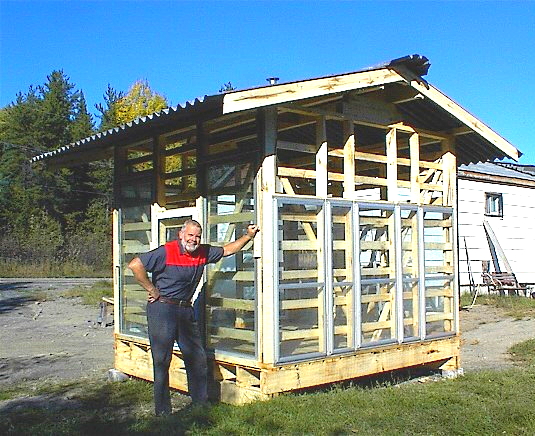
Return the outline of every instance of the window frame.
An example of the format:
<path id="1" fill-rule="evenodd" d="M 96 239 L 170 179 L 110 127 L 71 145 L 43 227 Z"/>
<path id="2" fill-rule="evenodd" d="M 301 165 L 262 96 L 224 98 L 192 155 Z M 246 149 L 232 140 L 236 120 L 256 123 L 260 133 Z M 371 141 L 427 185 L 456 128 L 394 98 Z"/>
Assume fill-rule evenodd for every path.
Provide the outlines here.
<path id="1" fill-rule="evenodd" d="M 485 215 L 487 216 L 504 217 L 504 212 L 503 193 L 493 192 L 485 192 Z M 498 206 L 498 211 L 491 210 L 490 205 L 493 204 L 494 206 L 496 199 Z"/>

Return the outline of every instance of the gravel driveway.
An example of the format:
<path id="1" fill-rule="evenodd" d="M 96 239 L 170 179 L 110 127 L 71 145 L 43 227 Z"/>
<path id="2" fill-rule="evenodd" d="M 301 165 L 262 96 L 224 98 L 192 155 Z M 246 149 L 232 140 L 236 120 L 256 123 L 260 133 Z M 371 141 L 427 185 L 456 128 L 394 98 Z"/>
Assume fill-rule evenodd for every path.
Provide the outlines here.
<path id="1" fill-rule="evenodd" d="M 73 380 L 85 377 L 106 377 L 107 370 L 113 367 L 113 327 L 102 327 L 96 324 L 99 308 L 82 305 L 79 298 L 63 298 L 59 294 L 75 286 L 89 286 L 99 279 L 0 279 L 0 388 L 25 381 L 39 383 L 58 380 Z M 482 305 L 477 305 L 467 310 L 461 310 L 460 317 L 462 334 L 461 349 L 461 364 L 465 372 L 482 369 L 504 368 L 513 365 L 506 350 L 515 343 L 535 337 L 535 320 L 516 320 L 507 317 L 498 309 Z M 38 299 L 39 291 L 44 291 L 49 297 L 42 302 Z"/>

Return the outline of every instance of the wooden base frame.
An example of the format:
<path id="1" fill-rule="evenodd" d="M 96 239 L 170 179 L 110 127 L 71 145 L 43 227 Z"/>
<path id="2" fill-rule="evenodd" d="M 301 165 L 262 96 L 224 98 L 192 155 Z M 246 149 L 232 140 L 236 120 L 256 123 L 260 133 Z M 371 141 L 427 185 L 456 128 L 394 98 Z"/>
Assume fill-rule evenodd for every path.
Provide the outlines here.
<path id="1" fill-rule="evenodd" d="M 266 400 L 281 393 L 319 386 L 412 367 L 427 367 L 431 369 L 439 369 L 449 376 L 460 371 L 459 351 L 460 347 L 459 335 L 450 337 L 420 342 L 386 345 L 380 348 L 362 349 L 352 354 L 337 355 L 310 361 L 272 366 L 251 362 L 251 366 L 241 363 L 230 363 L 213 360 L 211 396 L 215 399 L 232 404 L 242 404 L 258 400 Z M 133 377 L 153 381 L 152 360 L 148 341 L 115 334 L 115 368 Z M 173 354 L 170 370 L 170 387 L 187 393 L 187 379 L 183 361 L 180 352 L 175 350 Z"/>

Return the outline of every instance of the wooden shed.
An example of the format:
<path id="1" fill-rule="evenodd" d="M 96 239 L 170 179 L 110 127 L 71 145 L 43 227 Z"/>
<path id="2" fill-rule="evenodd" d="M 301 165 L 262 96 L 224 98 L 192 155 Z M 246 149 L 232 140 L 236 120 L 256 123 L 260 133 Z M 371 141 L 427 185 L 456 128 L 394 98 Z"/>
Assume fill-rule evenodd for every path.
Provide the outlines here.
<path id="1" fill-rule="evenodd" d="M 145 314 L 147 296 L 125 267 L 132 257 L 176 237 L 176 230 L 187 216 L 202 222 L 204 242 L 221 245 L 241 235 L 249 222 L 259 223 L 261 230 L 252 247 L 207 268 L 197 304 L 213 369 L 214 394 L 224 401 L 239 403 L 296 390 L 408 367 L 429 366 L 455 374 L 459 367 L 458 272 L 456 217 L 456 167 L 460 164 L 505 157 L 519 159 L 517 149 L 425 80 L 430 63 L 424 56 L 412 55 L 356 72 L 212 95 L 148 116 L 34 158 L 54 165 L 65 166 L 114 157 L 114 202 L 115 369 L 151 381 L 152 369 Z M 171 363 L 171 386 L 187 392 L 184 367 L 178 347 Z"/>

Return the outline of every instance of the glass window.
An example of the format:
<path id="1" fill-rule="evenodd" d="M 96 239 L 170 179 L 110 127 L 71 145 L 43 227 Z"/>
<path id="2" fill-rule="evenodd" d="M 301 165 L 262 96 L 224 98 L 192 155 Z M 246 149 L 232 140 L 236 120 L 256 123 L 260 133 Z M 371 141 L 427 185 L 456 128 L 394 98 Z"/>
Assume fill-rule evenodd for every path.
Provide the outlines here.
<path id="1" fill-rule="evenodd" d="M 453 282 L 454 278 L 453 233 L 452 215 L 451 211 L 444 212 L 424 209 L 424 232 L 425 284 L 425 309 L 426 337 L 454 331 L 454 299 Z"/>
<path id="2" fill-rule="evenodd" d="M 278 347 L 278 359 L 282 361 L 340 352 L 362 346 L 371 347 L 398 341 L 413 341 L 425 337 L 441 336 L 453 333 L 455 328 L 454 293 L 453 212 L 452 208 L 355 202 L 337 199 L 311 200 L 282 197 L 277 199 L 275 229 L 278 265 L 276 280 L 278 290 L 276 298 L 279 340 Z M 358 221 L 358 230 L 352 226 Z"/>
<path id="3" fill-rule="evenodd" d="M 148 337 L 146 314 L 147 292 L 137 282 L 134 278 L 130 270 L 125 266 L 136 256 L 150 250 L 151 236 L 150 205 L 140 206 L 125 207 L 121 209 L 121 222 L 120 247 L 123 261 L 122 266 L 123 276 L 120 282 L 122 287 L 120 309 L 121 307 L 121 318 L 120 332 L 129 335 L 143 337 Z"/>
<path id="4" fill-rule="evenodd" d="M 380 341 L 389 341 L 396 338 L 395 294 L 396 284 L 395 235 L 394 209 L 370 206 L 361 206 L 359 212 L 360 240 L 361 306 L 362 334 L 361 338 L 362 344 L 368 344 Z"/>
<path id="5" fill-rule="evenodd" d="M 219 351 L 255 356 L 256 331 L 256 318 L 255 265 L 252 250 L 252 244 L 250 243 L 239 252 L 207 267 L 206 306 L 207 347 Z M 254 221 L 254 202 L 250 191 L 242 196 L 232 195 L 216 195 L 208 197 L 207 237 L 210 244 L 221 246 L 233 241 L 245 233 L 248 225 Z"/>
<path id="6" fill-rule="evenodd" d="M 403 293 L 403 309 L 404 339 L 414 338 L 420 336 L 419 321 L 419 281 L 420 273 L 419 275 L 418 224 L 418 209 L 401 207 L 401 241 Z"/>
<path id="7" fill-rule="evenodd" d="M 324 249 L 323 202 L 285 203 L 281 201 L 278 207 L 278 274 L 279 352 L 279 358 L 325 352 L 325 321 Z"/>
<path id="8" fill-rule="evenodd" d="M 333 346 L 334 350 L 342 350 L 353 346 L 353 336 L 354 320 L 353 313 L 354 287 L 353 282 L 354 278 L 353 269 L 353 238 L 352 209 L 351 204 L 344 206 L 333 205 L 331 209 L 332 225 L 332 287 L 334 310 L 333 309 L 334 341 Z"/>
<path id="9" fill-rule="evenodd" d="M 491 193 L 487 192 L 489 193 L 485 193 L 485 214 L 491 216 L 503 216 L 503 195 L 500 193 Z"/>

